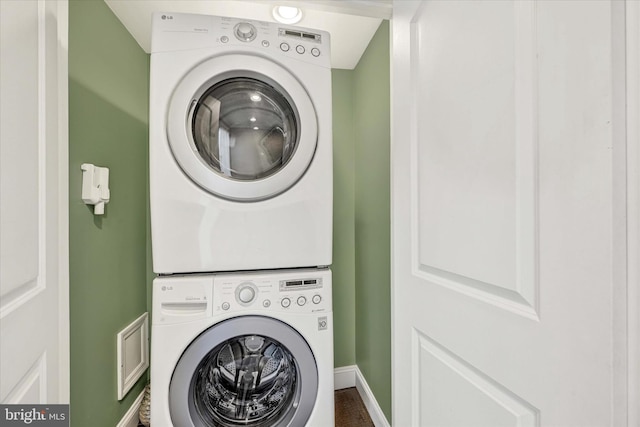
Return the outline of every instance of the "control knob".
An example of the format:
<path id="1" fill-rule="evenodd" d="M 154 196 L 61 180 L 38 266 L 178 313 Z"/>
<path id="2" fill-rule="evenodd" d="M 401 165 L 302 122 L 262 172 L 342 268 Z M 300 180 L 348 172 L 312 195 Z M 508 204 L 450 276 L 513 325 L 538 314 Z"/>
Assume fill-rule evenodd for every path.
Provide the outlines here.
<path id="1" fill-rule="evenodd" d="M 234 31 L 235 35 L 237 39 L 244 42 L 248 42 L 254 40 L 257 35 L 257 31 L 255 27 L 251 24 L 246 22 L 241 22 L 235 26 Z"/>
<path id="2" fill-rule="evenodd" d="M 236 290 L 235 295 L 238 302 L 242 305 L 246 306 L 250 304 L 255 301 L 256 297 L 257 297 L 258 291 L 257 287 L 251 282 L 245 282 L 239 285 Z"/>
<path id="3" fill-rule="evenodd" d="M 255 296 L 255 294 L 254 290 L 250 287 L 246 287 L 241 289 L 238 295 L 239 300 L 245 304 L 251 302 Z"/>

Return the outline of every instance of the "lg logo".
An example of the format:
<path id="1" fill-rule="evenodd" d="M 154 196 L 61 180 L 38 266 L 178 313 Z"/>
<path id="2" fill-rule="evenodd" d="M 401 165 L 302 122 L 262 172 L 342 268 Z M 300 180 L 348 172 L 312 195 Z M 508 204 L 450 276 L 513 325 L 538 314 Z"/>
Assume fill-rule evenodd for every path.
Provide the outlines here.
<path id="1" fill-rule="evenodd" d="M 173 16 L 169 15 L 162 15 L 161 18 L 163 20 L 172 20 L 174 19 Z"/>

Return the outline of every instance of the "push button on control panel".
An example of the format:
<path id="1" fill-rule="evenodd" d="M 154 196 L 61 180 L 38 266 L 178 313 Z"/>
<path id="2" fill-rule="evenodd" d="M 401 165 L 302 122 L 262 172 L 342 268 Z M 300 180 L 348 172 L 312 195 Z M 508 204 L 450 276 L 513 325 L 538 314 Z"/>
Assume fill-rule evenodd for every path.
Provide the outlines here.
<path id="1" fill-rule="evenodd" d="M 283 42 L 283 43 L 280 44 L 280 49 L 285 52 L 289 51 L 290 49 L 290 47 L 288 43 Z"/>
<path id="2" fill-rule="evenodd" d="M 300 306 L 304 306 L 305 305 L 307 301 L 305 297 L 303 296 L 299 296 L 297 300 L 297 304 Z"/>
<path id="3" fill-rule="evenodd" d="M 319 304 L 321 302 L 322 298 L 320 295 L 317 294 L 312 297 L 312 302 L 315 304 Z"/>
<path id="4" fill-rule="evenodd" d="M 311 54 L 315 57 L 321 56 L 320 55 L 320 50 L 318 48 L 314 48 L 311 50 Z"/>
<path id="5" fill-rule="evenodd" d="M 223 302 L 221 306 L 222 309 L 226 311 L 227 310 L 230 308 L 230 304 L 227 302 Z"/>
<path id="6" fill-rule="evenodd" d="M 304 46 L 300 45 L 297 45 L 296 48 L 296 52 L 299 54 L 303 54 L 305 53 L 305 49 Z"/>
<path id="7" fill-rule="evenodd" d="M 281 302 L 282 307 L 287 308 L 291 305 L 291 300 L 288 298 L 283 298 Z"/>

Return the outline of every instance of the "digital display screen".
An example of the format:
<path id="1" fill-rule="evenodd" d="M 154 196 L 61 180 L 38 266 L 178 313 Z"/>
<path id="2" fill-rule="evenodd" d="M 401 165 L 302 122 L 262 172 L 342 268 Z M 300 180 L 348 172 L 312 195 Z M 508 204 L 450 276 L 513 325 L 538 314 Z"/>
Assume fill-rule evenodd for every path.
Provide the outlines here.
<path id="1" fill-rule="evenodd" d="M 296 286 L 300 286 L 304 283 L 302 281 L 298 280 L 296 281 L 287 281 L 286 284 L 287 287 Z"/>
<path id="2" fill-rule="evenodd" d="M 309 289 L 314 289 L 322 287 L 322 279 L 317 278 L 313 279 L 306 279 L 284 280 L 280 281 L 280 290 L 291 290 L 298 289 L 296 290 Z"/>
<path id="3" fill-rule="evenodd" d="M 319 42 L 321 41 L 321 36 L 318 34 L 302 32 L 288 29 L 279 29 L 279 36 L 286 36 L 293 37 Z"/>

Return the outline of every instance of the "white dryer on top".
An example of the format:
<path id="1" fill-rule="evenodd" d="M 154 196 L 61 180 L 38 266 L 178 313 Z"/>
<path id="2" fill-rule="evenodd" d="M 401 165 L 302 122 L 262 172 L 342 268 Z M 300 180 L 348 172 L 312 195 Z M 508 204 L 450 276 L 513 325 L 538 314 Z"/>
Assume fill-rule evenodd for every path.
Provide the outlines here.
<path id="1" fill-rule="evenodd" d="M 175 273 L 267 269 L 330 265 L 332 250 L 332 139 L 330 44 L 329 33 L 271 23 L 210 16 L 166 13 L 153 15 L 150 92 L 150 187 L 153 264 L 155 273 Z"/>

